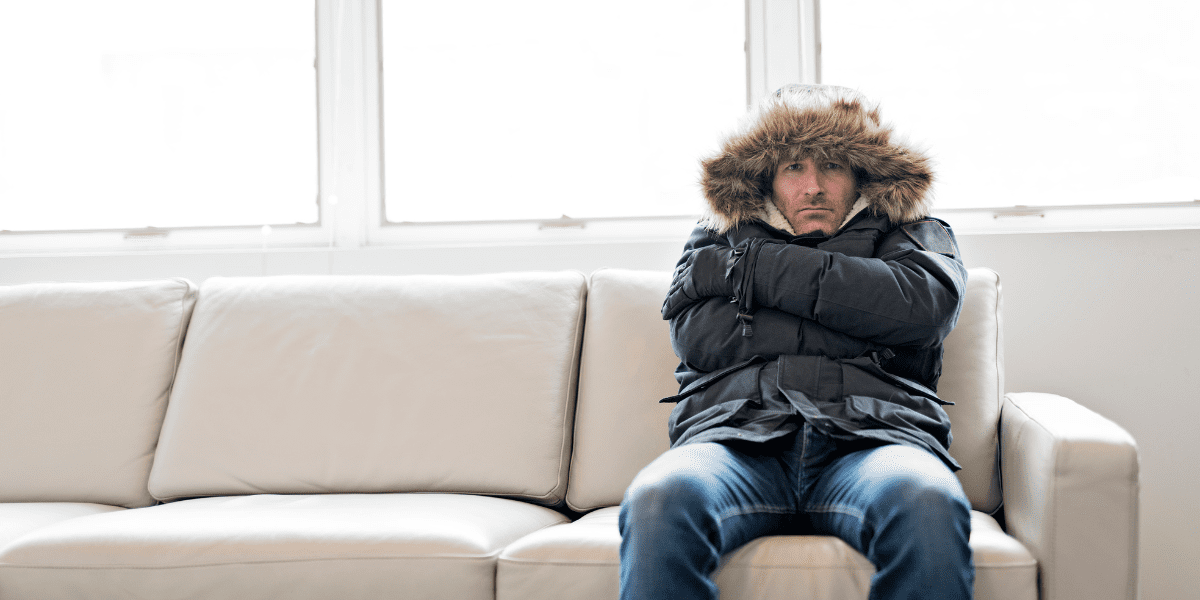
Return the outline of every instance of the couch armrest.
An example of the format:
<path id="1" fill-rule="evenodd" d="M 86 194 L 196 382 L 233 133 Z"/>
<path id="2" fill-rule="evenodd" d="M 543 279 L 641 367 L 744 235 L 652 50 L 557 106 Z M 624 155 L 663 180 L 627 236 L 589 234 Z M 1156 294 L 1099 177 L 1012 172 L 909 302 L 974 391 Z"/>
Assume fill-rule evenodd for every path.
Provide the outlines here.
<path id="1" fill-rule="evenodd" d="M 1039 562 L 1041 600 L 1134 600 L 1137 594 L 1139 465 L 1135 441 L 1122 427 L 1067 398 L 1042 393 L 1016 393 L 1006 395 L 1001 415 L 1001 463 L 1005 517 L 1008 533 L 1024 543 Z"/>

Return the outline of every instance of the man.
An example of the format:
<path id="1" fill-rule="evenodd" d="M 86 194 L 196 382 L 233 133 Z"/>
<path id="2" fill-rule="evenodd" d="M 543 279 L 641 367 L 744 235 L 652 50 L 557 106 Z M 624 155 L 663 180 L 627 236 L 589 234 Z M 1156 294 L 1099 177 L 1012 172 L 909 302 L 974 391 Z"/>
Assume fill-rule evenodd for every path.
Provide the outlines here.
<path id="1" fill-rule="evenodd" d="M 828 86 L 788 86 L 760 104 L 715 156 L 703 162 L 703 185 L 710 210 L 688 240 L 663 307 L 681 363 L 675 373 L 682 387 L 668 425 L 672 448 L 646 467 L 628 488 L 621 511 L 621 598 L 717 598 L 711 576 L 723 555 L 760 536 L 797 530 L 837 536 L 866 556 L 876 567 L 870 598 L 971 598 L 974 579 L 968 501 L 952 471 L 960 468 L 949 454 L 949 420 L 935 391 L 940 373 L 942 342 L 956 323 L 967 278 L 951 229 L 928 215 L 932 174 L 927 157 L 893 139 L 874 105 L 852 89 Z"/>

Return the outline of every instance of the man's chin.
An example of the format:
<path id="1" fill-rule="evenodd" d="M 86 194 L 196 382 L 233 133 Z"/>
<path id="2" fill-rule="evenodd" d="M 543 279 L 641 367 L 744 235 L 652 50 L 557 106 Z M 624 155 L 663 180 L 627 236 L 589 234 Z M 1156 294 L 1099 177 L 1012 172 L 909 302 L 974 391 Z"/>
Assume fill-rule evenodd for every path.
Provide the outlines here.
<path id="1" fill-rule="evenodd" d="M 805 235 L 822 234 L 828 237 L 832 236 L 837 229 L 832 224 L 826 223 L 820 223 L 810 222 L 792 226 L 797 235 Z"/>
<path id="2" fill-rule="evenodd" d="M 795 218 L 789 220 L 793 230 L 798 235 L 809 235 L 820 233 L 830 237 L 837 231 L 837 224 L 833 223 L 834 217 L 832 211 L 822 210 L 804 210 L 794 215 Z"/>

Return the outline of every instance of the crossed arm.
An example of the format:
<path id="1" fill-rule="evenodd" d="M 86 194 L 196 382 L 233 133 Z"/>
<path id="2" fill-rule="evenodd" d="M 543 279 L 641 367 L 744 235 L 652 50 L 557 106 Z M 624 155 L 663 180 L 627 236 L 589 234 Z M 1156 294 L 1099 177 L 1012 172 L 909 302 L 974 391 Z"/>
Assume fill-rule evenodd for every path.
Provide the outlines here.
<path id="1" fill-rule="evenodd" d="M 690 239 L 663 307 L 663 317 L 671 320 L 674 347 L 683 362 L 702 371 L 710 371 L 756 355 L 772 357 L 785 354 L 819 354 L 836 358 L 849 357 L 888 347 L 928 347 L 940 343 L 955 325 L 965 289 L 966 272 L 958 257 L 924 249 L 911 237 L 898 228 L 879 243 L 875 257 L 862 257 L 759 239 L 748 240 L 735 248 L 716 235 L 697 233 Z M 738 317 L 752 311 L 753 329 L 749 337 Z"/>

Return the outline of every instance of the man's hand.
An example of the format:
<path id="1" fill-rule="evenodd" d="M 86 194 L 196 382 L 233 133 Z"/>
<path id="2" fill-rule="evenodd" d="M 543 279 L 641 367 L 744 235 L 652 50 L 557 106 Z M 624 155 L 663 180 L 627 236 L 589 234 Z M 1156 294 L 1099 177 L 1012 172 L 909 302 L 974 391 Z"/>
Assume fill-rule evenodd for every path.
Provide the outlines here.
<path id="1" fill-rule="evenodd" d="M 663 319 L 671 319 L 689 305 L 707 297 L 733 297 L 735 290 L 735 281 L 734 272 L 745 252 L 745 248 L 740 247 L 736 248 L 715 245 L 701 248 L 691 253 L 686 261 L 682 263 L 676 268 L 670 288 L 662 308 Z"/>

